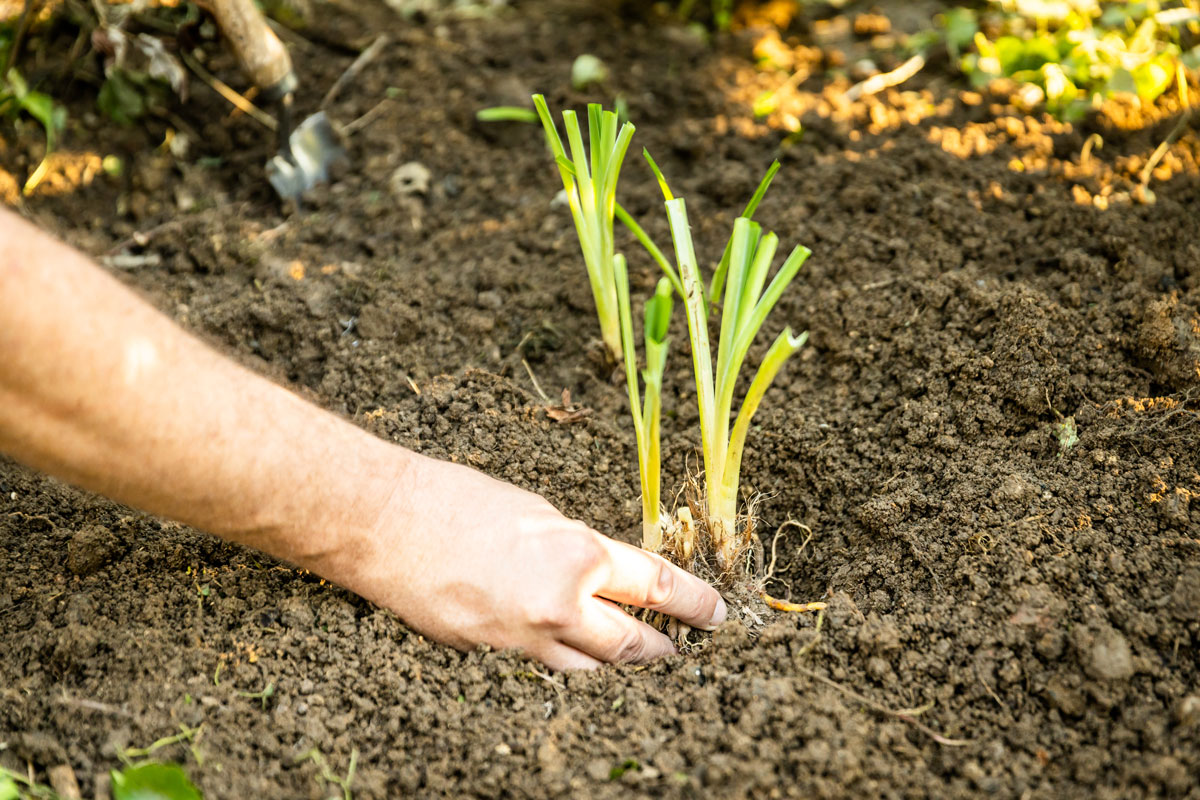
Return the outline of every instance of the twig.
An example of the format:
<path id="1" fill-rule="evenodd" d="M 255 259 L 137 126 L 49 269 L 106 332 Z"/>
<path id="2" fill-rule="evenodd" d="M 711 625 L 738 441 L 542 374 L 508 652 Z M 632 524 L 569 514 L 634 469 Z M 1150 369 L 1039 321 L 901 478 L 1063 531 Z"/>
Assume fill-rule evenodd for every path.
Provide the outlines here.
<path id="1" fill-rule="evenodd" d="M 347 138 L 370 125 L 378 118 L 391 102 L 391 98 L 384 98 L 377 103 L 370 109 L 362 115 L 341 127 L 340 131 L 343 137 Z"/>
<path id="2" fill-rule="evenodd" d="M 976 667 L 975 671 L 977 679 L 991 698 L 1001 707 L 1007 710 L 1011 710 L 1008 706 L 998 695 L 993 689 L 983 678 Z"/>
<path id="3" fill-rule="evenodd" d="M 6 79 L 9 71 L 15 63 L 25 37 L 34 19 L 41 10 L 45 0 L 25 0 L 23 11 L 20 18 L 17 29 L 10 44 L 3 71 L 0 75 L 0 79 Z"/>
<path id="4" fill-rule="evenodd" d="M 862 97 L 876 94 L 886 89 L 902 84 L 914 76 L 926 65 L 925 55 L 918 53 L 904 62 L 898 67 L 890 72 L 877 74 L 851 87 L 845 94 L 846 99 L 853 101 Z"/>
<path id="5" fill-rule="evenodd" d="M 112 269 L 131 270 L 147 266 L 158 266 L 162 260 L 158 253 L 135 254 L 119 253 L 118 254 L 102 256 L 99 260 L 103 265 Z"/>
<path id="6" fill-rule="evenodd" d="M 58 701 L 63 705 L 85 709 L 107 714 L 129 718 L 134 716 L 131 712 L 119 707 L 93 700 L 81 698 L 74 698 L 64 695 Z"/>
<path id="7" fill-rule="evenodd" d="M 548 674 L 541 672 L 536 669 L 530 668 L 530 673 L 548 683 L 560 694 L 566 689 L 562 684 L 555 680 Z"/>
<path id="8" fill-rule="evenodd" d="M 896 710 L 890 709 L 814 671 L 796 664 L 797 671 L 812 679 L 824 684 L 861 703 L 876 712 L 899 719 L 912 725 L 920 731 L 931 737 L 936 742 L 945 746 L 961 747 L 971 745 L 973 740 L 955 739 L 945 737 L 914 718 L 914 714 L 927 710 L 930 706 L 919 709 L 910 709 Z"/>
<path id="9" fill-rule="evenodd" d="M 278 124 L 275 118 L 255 105 L 243 95 L 239 93 L 211 73 L 185 51 L 181 50 L 179 54 L 184 62 L 203 82 L 237 108 L 251 117 L 268 129 L 274 132 L 278 130 Z"/>
<path id="10" fill-rule="evenodd" d="M 886 287 L 896 282 L 897 278 L 890 278 L 879 281 L 866 284 L 859 287 L 859 291 L 867 291 Z"/>
<path id="11" fill-rule="evenodd" d="M 379 55 L 390 41 L 386 34 L 380 34 L 351 64 L 334 83 L 330 88 L 320 103 L 319 108 L 324 109 L 328 108 L 344 88 L 359 75 L 366 66 Z"/>
<path id="12" fill-rule="evenodd" d="M 549 403 L 550 399 L 543 390 L 526 359 L 522 359 L 521 363 L 525 369 L 534 387 L 538 394 L 544 402 Z"/>
<path id="13" fill-rule="evenodd" d="M 1184 112 L 1167 136 L 1158 146 L 1152 154 L 1143 168 L 1140 177 L 1139 192 L 1143 201 L 1148 201 L 1149 184 L 1154 170 L 1165 155 L 1171 145 L 1190 121 L 1192 114 L 1190 109 Z"/>

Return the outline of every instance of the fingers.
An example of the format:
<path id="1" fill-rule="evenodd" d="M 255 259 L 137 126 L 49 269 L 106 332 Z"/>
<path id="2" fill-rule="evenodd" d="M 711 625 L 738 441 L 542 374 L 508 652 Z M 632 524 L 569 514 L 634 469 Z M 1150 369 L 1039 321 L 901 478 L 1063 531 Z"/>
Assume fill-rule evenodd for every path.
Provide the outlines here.
<path id="1" fill-rule="evenodd" d="M 668 638 L 644 623 L 635 619 L 611 603 L 600 598 L 588 598 L 584 604 L 581 618 L 578 624 L 563 632 L 562 637 L 565 644 L 601 661 L 619 663 L 643 663 L 659 657 L 676 653 L 676 649 Z"/>
<path id="2" fill-rule="evenodd" d="M 700 579 L 657 556 L 633 546 L 596 534 L 609 558 L 609 569 L 596 593 L 604 598 L 662 612 L 697 628 L 713 630 L 725 620 L 727 613 L 726 604 L 717 591 Z"/>
<path id="3" fill-rule="evenodd" d="M 530 650 L 526 652 L 548 667 L 557 671 L 580 670 L 589 670 L 597 668 L 602 665 L 602 662 L 573 647 L 556 642 L 536 651 Z"/>

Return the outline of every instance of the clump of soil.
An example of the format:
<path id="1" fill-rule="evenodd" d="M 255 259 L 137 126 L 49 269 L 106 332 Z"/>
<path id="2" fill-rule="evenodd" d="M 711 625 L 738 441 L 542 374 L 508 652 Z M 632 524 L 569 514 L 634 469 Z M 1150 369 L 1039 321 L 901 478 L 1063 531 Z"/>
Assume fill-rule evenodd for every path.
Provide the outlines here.
<path id="1" fill-rule="evenodd" d="M 197 727 L 193 741 L 164 748 L 212 797 L 319 798 L 335 793 L 312 754 L 341 776 L 357 752 L 354 796 L 869 796 L 1190 797 L 1200 779 L 1200 479 L 1196 310 L 1200 303 L 1197 135 L 1186 130 L 1154 184 L 1155 206 L 1116 196 L 1173 123 L 1154 110 L 1133 126 L 1126 109 L 1069 127 L 1017 111 L 1002 97 L 965 92 L 948 69 L 932 65 L 906 86 L 850 104 L 837 100 L 846 85 L 816 69 L 781 109 L 801 122 L 801 137 L 750 115 L 751 98 L 788 77 L 754 72 L 744 38 L 700 39 L 605 4 L 553 2 L 477 20 L 435 16 L 386 23 L 395 40 L 330 109 L 344 123 L 386 103 L 350 142 L 352 167 L 296 215 L 282 217 L 259 171 L 274 142 L 199 86 L 176 116 L 195 133 L 185 156 L 163 156 L 164 120 L 121 131 L 89 115 L 86 91 L 75 97 L 63 152 L 124 152 L 126 175 L 27 200 L 26 213 L 90 253 L 156 256 L 119 274 L 189 330 L 382 437 L 540 491 L 567 513 L 632 542 L 640 529 L 636 460 L 622 395 L 589 360 L 596 327 L 576 243 L 536 130 L 498 132 L 474 122 L 474 110 L 541 89 L 556 108 L 596 99 L 569 89 L 570 60 L 588 51 L 616 66 L 605 92 L 624 96 L 639 133 L 687 200 L 699 251 L 718 252 L 736 211 L 774 156 L 785 165 L 757 216 L 786 242 L 804 242 L 815 253 L 774 314 L 813 334 L 761 407 L 743 467 L 747 491 L 759 493 L 763 544 L 790 518 L 814 531 L 781 530 L 772 595 L 830 603 L 824 615 L 778 615 L 756 637 L 730 622 L 699 652 L 643 666 L 555 676 L 511 653 L 458 653 L 411 634 L 397 618 L 311 576 L 186 528 L 140 515 L 0 460 L 0 766 L 38 773 L 68 763 L 89 794 L 124 749 Z M 665 379 L 664 485 L 677 485 L 697 462 L 690 365 L 676 356 Z M 296 44 L 308 111 L 353 57 L 313 40 Z M 632 163 L 622 180 L 623 202 L 661 243 L 668 238 L 652 177 Z M 803 63 L 824 64 L 830 54 L 831 10 L 780 38 Z M 391 176 L 412 161 L 429 171 L 426 193 L 393 194 Z M 0 150 L 0 168 L 17 183 L 30 157 L 23 137 Z M 624 241 L 636 295 L 647 295 L 658 276 Z M 567 388 L 579 414 L 550 415 L 529 374 L 554 398 Z M 1070 169 L 1091 132 L 1104 136 L 1085 177 Z M 214 48 L 209 67 L 241 86 L 229 58 Z M 364 0 L 362 18 L 392 19 Z M 266 702 L 245 695 L 277 687 Z"/>

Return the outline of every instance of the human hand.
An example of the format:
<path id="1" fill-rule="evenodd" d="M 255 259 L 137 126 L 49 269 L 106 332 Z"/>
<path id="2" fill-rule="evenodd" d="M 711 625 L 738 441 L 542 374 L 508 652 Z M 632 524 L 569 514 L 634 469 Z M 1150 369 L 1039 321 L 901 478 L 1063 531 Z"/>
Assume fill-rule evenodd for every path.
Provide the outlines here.
<path id="1" fill-rule="evenodd" d="M 619 609 L 617 602 L 657 610 L 698 628 L 712 630 L 726 618 L 726 605 L 717 592 L 700 579 L 646 551 L 602 536 L 581 522 L 567 519 L 543 498 L 462 466 L 407 454 L 409 462 L 381 515 L 372 540 L 331 556 L 327 564 L 313 565 L 314 570 L 380 605 L 392 609 L 415 630 L 463 650 L 484 643 L 496 648 L 518 648 L 555 669 L 594 668 L 602 662 L 642 662 L 676 652 L 670 639 Z"/>

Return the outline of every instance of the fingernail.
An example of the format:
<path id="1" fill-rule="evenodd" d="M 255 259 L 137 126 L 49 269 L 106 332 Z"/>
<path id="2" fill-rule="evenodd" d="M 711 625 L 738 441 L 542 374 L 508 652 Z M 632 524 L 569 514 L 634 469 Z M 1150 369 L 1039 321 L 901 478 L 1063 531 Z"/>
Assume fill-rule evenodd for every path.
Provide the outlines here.
<path id="1" fill-rule="evenodd" d="M 727 619 L 727 607 L 723 598 L 718 595 L 718 602 L 715 609 L 708 627 L 710 631 L 714 630 L 722 624 Z"/>

